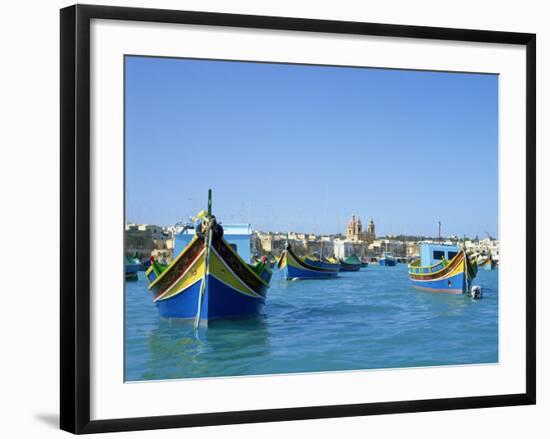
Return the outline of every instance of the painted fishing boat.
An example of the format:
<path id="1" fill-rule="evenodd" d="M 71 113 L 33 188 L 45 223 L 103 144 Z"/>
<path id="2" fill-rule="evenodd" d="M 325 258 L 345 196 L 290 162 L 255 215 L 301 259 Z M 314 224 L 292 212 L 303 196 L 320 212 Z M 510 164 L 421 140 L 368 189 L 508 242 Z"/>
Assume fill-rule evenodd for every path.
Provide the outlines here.
<path id="1" fill-rule="evenodd" d="M 277 261 L 275 257 L 271 254 L 270 253 L 267 257 L 268 262 L 270 269 L 274 269 L 277 264 Z"/>
<path id="2" fill-rule="evenodd" d="M 272 256 L 253 257 L 251 262 L 254 264 L 258 264 L 259 263 L 265 258 L 267 259 L 267 262 L 270 268 L 271 269 L 272 269 L 276 266 L 277 262 L 275 258 L 271 255 Z"/>
<path id="3" fill-rule="evenodd" d="M 337 276 L 340 269 L 340 263 L 333 263 L 323 259 L 301 258 L 296 255 L 288 243 L 282 254 L 277 267 L 283 272 L 283 276 L 288 280 L 297 279 L 320 279 L 333 278 Z"/>
<path id="4" fill-rule="evenodd" d="M 395 266 L 396 264 L 396 258 L 391 254 L 393 253 L 385 252 L 382 256 L 378 261 L 379 265 L 382 266 Z"/>
<path id="5" fill-rule="evenodd" d="M 351 255 L 344 259 L 341 259 L 340 262 L 341 266 L 340 271 L 345 272 L 355 272 L 360 270 L 362 264 L 359 258 L 355 255 Z"/>
<path id="6" fill-rule="evenodd" d="M 477 265 L 472 262 L 464 250 L 457 246 L 426 243 L 420 243 L 420 258 L 414 261 L 408 266 L 409 276 L 413 287 L 420 290 L 435 292 L 445 292 L 458 294 L 469 292 L 473 281 L 477 273 Z"/>
<path id="7" fill-rule="evenodd" d="M 368 267 L 369 263 L 367 258 L 363 257 L 360 260 L 361 264 L 361 268 L 365 268 Z"/>
<path id="8" fill-rule="evenodd" d="M 137 262 L 132 258 L 128 257 L 126 257 L 125 264 L 125 279 L 128 280 L 138 280 L 138 272 L 141 268 L 141 263 Z"/>
<path id="9" fill-rule="evenodd" d="M 478 267 L 484 270 L 486 270 L 490 271 L 496 268 L 496 264 L 494 260 L 492 258 L 490 254 L 489 256 L 485 256 L 480 258 L 477 262 Z"/>
<path id="10" fill-rule="evenodd" d="M 224 230 L 211 213 L 211 191 L 209 191 L 208 204 L 208 212 L 201 212 L 194 236 L 187 245 L 168 266 L 162 268 L 153 261 L 150 268 L 146 273 L 149 281 L 149 289 L 154 295 L 154 301 L 162 317 L 173 318 L 194 319 L 195 327 L 202 323 L 207 324 L 209 320 L 255 315 L 262 313 L 265 303 L 267 290 L 271 279 L 271 271 L 265 258 L 256 265 L 248 264 L 240 255 L 236 245 L 228 242 L 224 237 Z M 250 241 L 243 249 L 249 251 Z"/>
<path id="11" fill-rule="evenodd" d="M 321 258 L 314 256 L 307 256 L 302 260 L 307 264 L 317 267 L 322 268 L 335 269 L 340 267 L 339 261 L 333 259 L 327 258 Z"/>
<path id="12" fill-rule="evenodd" d="M 167 265 L 161 263 L 152 256 L 151 255 L 149 262 L 148 267 L 145 273 L 149 283 L 152 283 L 157 277 L 161 275 L 163 271 L 167 268 Z"/>
<path id="13" fill-rule="evenodd" d="M 133 262 L 131 263 L 138 265 L 138 270 L 141 271 L 145 271 L 146 267 L 144 266 L 143 262 L 139 257 L 137 253 L 132 257 L 128 259 L 131 261 Z"/>

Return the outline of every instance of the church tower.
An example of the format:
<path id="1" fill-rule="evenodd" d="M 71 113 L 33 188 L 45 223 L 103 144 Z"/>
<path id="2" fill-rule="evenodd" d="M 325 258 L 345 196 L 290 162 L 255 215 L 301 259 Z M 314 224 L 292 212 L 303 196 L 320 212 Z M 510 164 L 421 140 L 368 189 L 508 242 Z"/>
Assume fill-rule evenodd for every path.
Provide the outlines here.
<path id="1" fill-rule="evenodd" d="M 346 239 L 353 241 L 357 241 L 361 239 L 362 231 L 362 224 L 359 218 L 354 215 L 352 215 L 346 227 Z"/>
<path id="2" fill-rule="evenodd" d="M 356 220 L 355 215 L 352 215 L 346 227 L 346 239 L 351 240 L 353 240 L 353 237 L 355 233 L 356 225 Z"/>
<path id="3" fill-rule="evenodd" d="M 356 223 L 354 232 L 355 238 L 355 240 L 359 240 L 362 232 L 362 224 L 359 217 L 358 216 Z"/>
<path id="4" fill-rule="evenodd" d="M 367 231 L 374 239 L 375 237 L 375 225 L 373 219 L 371 218 L 368 225 Z"/>

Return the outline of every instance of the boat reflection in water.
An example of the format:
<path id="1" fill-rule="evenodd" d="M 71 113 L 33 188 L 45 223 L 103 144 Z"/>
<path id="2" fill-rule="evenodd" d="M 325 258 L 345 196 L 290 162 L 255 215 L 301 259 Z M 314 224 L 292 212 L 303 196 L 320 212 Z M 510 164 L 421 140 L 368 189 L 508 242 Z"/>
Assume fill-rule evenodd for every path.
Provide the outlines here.
<path id="1" fill-rule="evenodd" d="M 257 374 L 260 361 L 265 357 L 265 365 L 267 372 L 271 355 L 270 340 L 267 321 L 262 315 L 231 320 L 225 319 L 215 320 L 209 323 L 208 328 L 200 328 L 196 331 L 190 321 L 179 319 L 159 319 L 157 328 L 151 331 L 148 337 L 148 348 L 144 356 L 146 360 L 142 370 L 147 371 L 140 379 L 144 380 L 207 377 L 228 376 L 237 376 Z"/>

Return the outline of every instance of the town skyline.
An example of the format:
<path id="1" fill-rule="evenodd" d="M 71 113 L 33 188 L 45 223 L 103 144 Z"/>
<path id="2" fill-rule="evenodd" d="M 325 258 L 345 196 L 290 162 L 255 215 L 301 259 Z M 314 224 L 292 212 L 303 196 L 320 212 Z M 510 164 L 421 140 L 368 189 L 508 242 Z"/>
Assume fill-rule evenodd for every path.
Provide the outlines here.
<path id="1" fill-rule="evenodd" d="M 317 236 L 341 236 L 345 238 L 347 234 L 346 226 L 344 230 L 324 232 L 316 232 L 309 230 L 286 230 L 264 229 L 253 227 L 253 224 L 245 222 L 224 222 L 229 225 L 240 224 L 249 224 L 253 233 L 259 233 L 279 235 L 290 234 L 299 234 Z M 418 238 L 435 239 L 439 238 L 437 231 L 431 234 L 411 233 L 380 233 L 376 232 L 375 237 L 377 239 L 402 237 L 413 238 Z M 489 236 L 492 239 L 498 239 L 498 235 L 493 234 L 486 231 L 482 233 L 471 235 L 452 233 L 444 233 L 443 228 L 440 237 L 443 239 L 462 239 L 465 237 L 468 239 L 483 239 Z M 133 225 L 143 225 L 158 226 L 167 229 L 173 229 L 177 224 L 190 223 L 191 217 L 186 220 L 175 221 L 171 224 L 164 224 L 148 222 L 137 222 L 129 220 L 125 221 L 126 226 Z M 220 224 L 225 224 L 221 220 Z M 439 225 L 436 222 L 436 227 Z"/>
<path id="2" fill-rule="evenodd" d="M 462 246 L 472 253 L 479 254 L 491 254 L 495 261 L 499 259 L 499 240 L 490 236 L 479 238 L 451 236 L 376 236 L 373 223 L 369 222 L 367 230 L 363 231 L 357 225 L 356 219 L 352 217 L 347 225 L 345 234 L 322 234 L 295 232 L 268 232 L 256 230 L 249 230 L 250 253 L 255 259 L 265 255 L 280 256 L 289 243 L 294 252 L 300 256 L 315 255 L 330 257 L 345 258 L 352 255 L 364 257 L 378 257 L 388 251 L 396 256 L 410 259 L 419 257 L 419 246 L 421 242 L 436 242 Z M 148 259 L 151 255 L 168 263 L 175 257 L 174 253 L 176 237 L 190 234 L 176 225 L 168 228 L 149 224 L 127 224 L 125 228 L 126 251 L 129 256 Z M 241 225 L 227 225 L 224 235 L 228 237 L 243 234 Z"/>

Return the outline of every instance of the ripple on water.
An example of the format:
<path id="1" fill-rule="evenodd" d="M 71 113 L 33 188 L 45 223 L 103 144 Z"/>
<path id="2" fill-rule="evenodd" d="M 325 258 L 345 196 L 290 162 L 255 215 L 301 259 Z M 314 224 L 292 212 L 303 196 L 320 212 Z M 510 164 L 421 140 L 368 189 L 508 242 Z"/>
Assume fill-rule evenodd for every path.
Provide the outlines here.
<path id="1" fill-rule="evenodd" d="M 147 290 L 143 272 L 137 282 L 127 282 L 125 296 L 125 380 L 143 380 L 349 370 L 377 368 L 489 363 L 498 361 L 498 270 L 479 273 L 475 283 L 484 287 L 484 298 L 476 302 L 465 296 L 418 292 L 410 287 L 405 266 L 392 267 L 371 266 L 356 273 L 342 273 L 338 279 L 288 282 L 276 273 L 269 290 L 264 316 L 214 322 L 208 327 L 195 332 L 190 321 L 160 318 Z"/>

